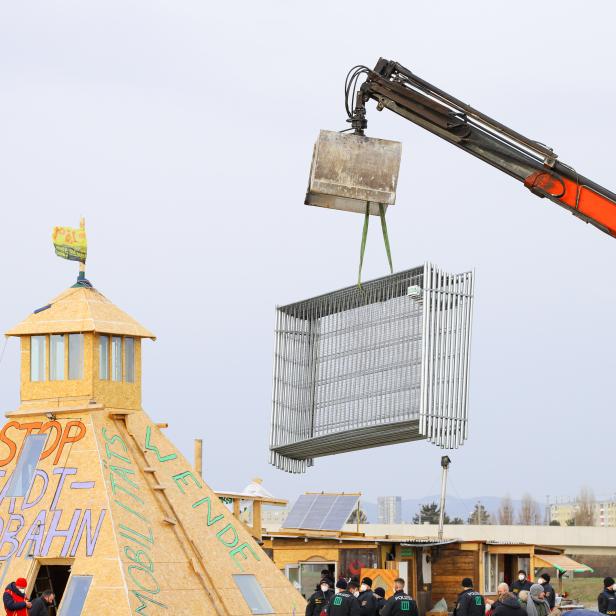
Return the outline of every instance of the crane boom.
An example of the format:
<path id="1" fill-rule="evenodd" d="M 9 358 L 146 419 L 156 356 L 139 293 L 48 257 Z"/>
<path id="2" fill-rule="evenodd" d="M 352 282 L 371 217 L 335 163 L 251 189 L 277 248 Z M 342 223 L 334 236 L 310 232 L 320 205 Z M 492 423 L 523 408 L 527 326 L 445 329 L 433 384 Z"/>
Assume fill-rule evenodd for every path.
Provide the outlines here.
<path id="1" fill-rule="evenodd" d="M 551 148 L 525 137 L 420 78 L 398 63 L 380 58 L 373 71 L 361 65 L 350 70 L 346 86 L 348 120 L 357 134 L 363 134 L 367 124 L 365 103 L 371 99 L 376 101 L 378 110 L 387 108 L 517 179 L 538 196 L 555 202 L 586 222 L 594 225 L 609 235 L 616 237 L 616 194 L 581 175 L 572 167 L 560 161 Z M 367 77 L 356 93 L 352 90 L 362 75 Z M 349 94 L 353 102 L 349 106 Z"/>

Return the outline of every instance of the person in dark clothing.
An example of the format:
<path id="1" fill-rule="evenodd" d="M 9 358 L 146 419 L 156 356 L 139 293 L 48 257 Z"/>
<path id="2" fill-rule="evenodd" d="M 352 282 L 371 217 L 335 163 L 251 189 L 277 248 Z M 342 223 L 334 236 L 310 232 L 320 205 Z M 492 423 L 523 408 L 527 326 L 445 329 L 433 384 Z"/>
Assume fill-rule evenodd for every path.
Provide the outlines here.
<path id="1" fill-rule="evenodd" d="M 517 595 L 521 590 L 525 590 L 529 591 L 531 587 L 531 583 L 527 577 L 526 571 L 520 570 L 518 573 L 518 580 L 514 581 L 510 588 L 512 592 Z"/>
<path id="2" fill-rule="evenodd" d="M 372 590 L 372 579 L 368 577 L 364 577 L 361 582 L 358 599 L 360 606 L 360 616 L 377 616 L 377 605 L 376 598 Z"/>
<path id="3" fill-rule="evenodd" d="M 493 615 L 495 610 L 499 607 L 501 598 L 504 595 L 509 592 L 509 587 L 507 583 L 503 582 L 498 584 L 497 589 L 497 599 L 493 601 L 487 600 L 486 601 L 489 605 L 489 609 L 487 614 Z"/>
<path id="4" fill-rule="evenodd" d="M 333 593 L 333 590 L 335 585 L 334 580 L 334 576 L 332 572 L 328 569 L 323 569 L 321 572 L 321 578 L 322 580 L 326 580 L 329 585 L 329 586 Z"/>
<path id="5" fill-rule="evenodd" d="M 473 581 L 469 578 L 464 578 L 462 581 L 462 591 L 459 595 L 453 613 L 454 616 L 485 616 L 485 601 L 482 595 L 473 589 Z"/>
<path id="6" fill-rule="evenodd" d="M 385 590 L 381 587 L 377 587 L 374 591 L 376 606 L 376 612 L 377 616 L 380 615 L 382 608 L 386 605 L 385 594 Z"/>
<path id="7" fill-rule="evenodd" d="M 41 595 L 32 601 L 32 606 L 28 612 L 28 616 L 49 616 L 49 607 L 53 605 L 55 597 L 51 590 L 45 590 Z"/>
<path id="8" fill-rule="evenodd" d="M 604 590 L 599 594 L 597 599 L 598 607 L 598 611 L 604 614 L 611 615 L 616 615 L 616 583 L 613 577 L 606 577 L 604 580 Z"/>
<path id="9" fill-rule="evenodd" d="M 330 582 L 328 578 L 323 578 L 317 590 L 309 597 L 305 612 L 305 616 L 320 616 L 321 612 L 325 609 L 334 593 L 330 586 Z"/>
<path id="10" fill-rule="evenodd" d="M 417 605 L 415 601 L 404 591 L 405 581 L 401 578 L 397 578 L 394 582 L 395 593 L 386 603 L 381 612 L 381 616 L 419 616 Z"/>
<path id="11" fill-rule="evenodd" d="M 493 616 L 526 616 L 526 612 L 514 594 L 510 592 L 507 592 L 499 597 L 498 605 L 493 612 Z"/>
<path id="12" fill-rule="evenodd" d="M 351 578 L 347 585 L 347 591 L 351 594 L 356 598 L 358 598 L 360 593 L 359 592 L 359 583 L 358 579 L 354 578 Z"/>
<path id="13" fill-rule="evenodd" d="M 5 589 L 3 596 L 3 603 L 7 614 L 11 613 L 11 616 L 27 616 L 27 610 L 32 606 L 25 593 L 27 586 L 27 580 L 24 578 L 19 578 L 14 582 L 10 583 Z"/>
<path id="14" fill-rule="evenodd" d="M 359 608 L 359 604 L 355 596 L 347 590 L 347 582 L 343 579 L 339 579 L 336 585 L 336 593 L 330 600 L 328 608 L 328 616 L 359 616 L 360 612 Z"/>
<path id="15" fill-rule="evenodd" d="M 548 573 L 542 573 L 536 582 L 542 586 L 543 586 L 545 593 L 545 599 L 548 603 L 550 610 L 554 609 L 555 605 L 556 595 L 555 591 L 553 587 L 550 583 L 551 578 Z"/>

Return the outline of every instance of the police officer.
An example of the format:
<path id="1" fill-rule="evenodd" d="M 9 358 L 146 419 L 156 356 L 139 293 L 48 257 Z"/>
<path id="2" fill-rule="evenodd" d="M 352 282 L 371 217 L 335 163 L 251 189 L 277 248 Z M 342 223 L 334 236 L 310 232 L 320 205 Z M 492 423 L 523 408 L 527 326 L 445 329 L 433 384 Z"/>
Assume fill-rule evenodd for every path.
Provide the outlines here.
<path id="1" fill-rule="evenodd" d="M 374 593 L 376 604 L 376 612 L 377 616 L 380 615 L 381 610 L 386 605 L 385 596 L 385 589 L 381 587 L 377 587 L 374 591 Z"/>
<path id="2" fill-rule="evenodd" d="M 336 585 L 335 595 L 330 600 L 328 610 L 328 616 L 360 616 L 359 604 L 356 597 L 352 593 L 347 590 L 347 582 L 343 579 L 339 579 Z"/>
<path id="3" fill-rule="evenodd" d="M 526 571 L 520 570 L 518 573 L 518 580 L 514 581 L 511 587 L 511 591 L 515 594 L 518 595 L 521 590 L 525 590 L 529 591 L 532 584 L 527 577 Z"/>
<path id="4" fill-rule="evenodd" d="M 377 612 L 377 604 L 375 596 L 372 590 L 372 579 L 369 577 L 364 577 L 361 581 L 359 591 L 358 601 L 360 605 L 360 616 L 376 616 Z"/>
<path id="5" fill-rule="evenodd" d="M 325 578 L 321 580 L 321 581 L 318 589 L 309 597 L 305 612 L 305 616 L 320 616 L 323 609 L 325 609 L 334 593 L 334 592 L 330 587 L 330 583 L 329 579 Z"/>
<path id="6" fill-rule="evenodd" d="M 614 578 L 610 577 L 606 577 L 604 580 L 604 589 L 598 596 L 597 602 L 599 612 L 609 615 L 616 615 L 616 584 Z"/>
<path id="7" fill-rule="evenodd" d="M 473 581 L 469 578 L 464 578 L 462 581 L 462 591 L 459 595 L 453 613 L 454 616 L 485 616 L 485 602 L 483 596 L 478 592 L 473 589 Z"/>
<path id="8" fill-rule="evenodd" d="M 386 603 L 381 612 L 381 616 L 419 616 L 417 605 L 415 601 L 404 591 L 405 581 L 401 578 L 396 578 L 394 582 L 395 593 Z"/>

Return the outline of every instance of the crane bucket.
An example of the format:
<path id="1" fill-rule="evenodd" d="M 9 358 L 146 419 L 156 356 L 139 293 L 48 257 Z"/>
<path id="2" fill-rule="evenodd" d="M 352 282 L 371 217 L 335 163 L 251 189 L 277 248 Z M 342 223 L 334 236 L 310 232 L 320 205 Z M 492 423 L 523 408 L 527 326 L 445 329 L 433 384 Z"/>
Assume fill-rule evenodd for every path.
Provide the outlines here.
<path id="1" fill-rule="evenodd" d="M 394 204 L 401 157 L 401 142 L 367 137 L 360 135 L 321 130 L 314 149 L 305 204 L 339 210 L 365 213 L 368 201 L 370 205 L 370 214 L 379 215 L 378 204 L 389 205 Z"/>

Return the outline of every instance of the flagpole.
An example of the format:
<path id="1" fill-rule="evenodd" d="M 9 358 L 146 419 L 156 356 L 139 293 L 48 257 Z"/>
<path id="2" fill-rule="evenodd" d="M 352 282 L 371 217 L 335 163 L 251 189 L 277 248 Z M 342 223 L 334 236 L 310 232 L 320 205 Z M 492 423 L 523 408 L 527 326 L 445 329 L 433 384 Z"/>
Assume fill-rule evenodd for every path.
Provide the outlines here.
<path id="1" fill-rule="evenodd" d="M 78 279 L 80 280 L 85 279 L 85 266 L 86 268 L 85 262 L 80 261 L 79 264 L 79 272 Z M 82 216 L 80 219 L 80 229 L 85 230 L 85 218 Z"/>

